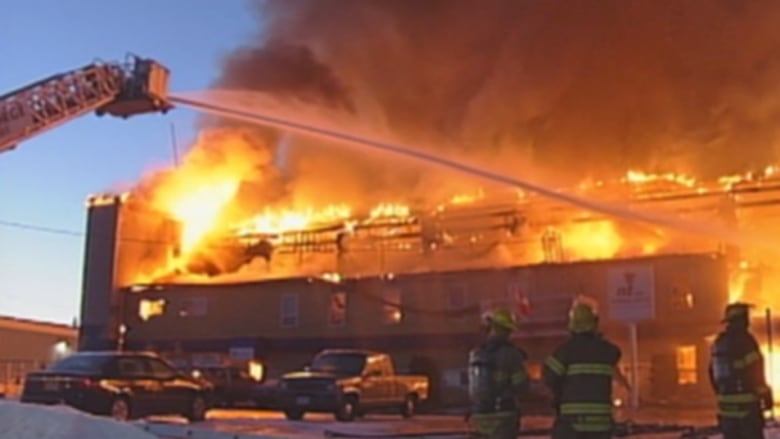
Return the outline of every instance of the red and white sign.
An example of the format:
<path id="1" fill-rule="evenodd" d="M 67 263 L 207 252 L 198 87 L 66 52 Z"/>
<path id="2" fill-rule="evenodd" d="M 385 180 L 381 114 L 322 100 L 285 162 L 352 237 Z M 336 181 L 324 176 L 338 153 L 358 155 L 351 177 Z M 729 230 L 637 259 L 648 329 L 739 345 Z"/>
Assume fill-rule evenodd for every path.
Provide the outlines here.
<path id="1" fill-rule="evenodd" d="M 646 264 L 632 264 L 609 268 L 608 273 L 608 306 L 610 319 L 617 321 L 630 322 L 636 322 L 644 320 L 651 320 L 655 318 L 655 283 L 653 266 Z"/>
<path id="2" fill-rule="evenodd" d="M 532 309 L 530 300 L 525 289 L 522 284 L 522 282 L 511 282 L 508 286 L 508 297 L 513 306 L 513 311 L 519 316 L 526 316 L 530 315 Z"/>

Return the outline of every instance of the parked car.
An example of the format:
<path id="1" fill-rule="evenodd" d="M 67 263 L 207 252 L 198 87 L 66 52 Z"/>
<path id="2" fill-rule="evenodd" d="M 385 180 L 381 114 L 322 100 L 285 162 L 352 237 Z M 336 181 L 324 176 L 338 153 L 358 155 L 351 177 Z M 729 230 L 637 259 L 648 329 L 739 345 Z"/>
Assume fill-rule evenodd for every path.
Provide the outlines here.
<path id="1" fill-rule="evenodd" d="M 331 412 L 338 421 L 352 421 L 355 417 L 371 411 L 387 409 L 396 409 L 405 417 L 413 416 L 419 403 L 428 398 L 429 380 L 426 376 L 396 375 L 393 363 L 389 355 L 378 352 L 358 350 L 325 350 L 315 356 L 310 366 L 305 371 L 290 373 L 283 376 L 279 383 L 280 405 L 288 420 L 300 420 L 307 412 Z"/>
<path id="2" fill-rule="evenodd" d="M 259 393 L 262 380 L 257 380 L 250 375 L 246 368 L 242 368 L 237 366 L 213 366 L 197 368 L 191 371 L 193 377 L 207 381 L 213 385 L 213 401 L 215 406 L 224 407 L 233 407 L 238 404 L 245 403 L 257 404 L 260 397 Z"/>
<path id="3" fill-rule="evenodd" d="M 83 411 L 98 415 L 107 415 L 119 420 L 125 420 L 153 415 L 182 415 L 191 421 L 203 421 L 210 406 L 212 388 L 209 384 L 201 382 L 174 369 L 171 365 L 155 354 L 151 353 L 117 352 L 85 352 L 74 354 L 54 364 L 47 370 L 28 374 L 21 396 L 22 403 L 51 404 L 63 403 Z"/>

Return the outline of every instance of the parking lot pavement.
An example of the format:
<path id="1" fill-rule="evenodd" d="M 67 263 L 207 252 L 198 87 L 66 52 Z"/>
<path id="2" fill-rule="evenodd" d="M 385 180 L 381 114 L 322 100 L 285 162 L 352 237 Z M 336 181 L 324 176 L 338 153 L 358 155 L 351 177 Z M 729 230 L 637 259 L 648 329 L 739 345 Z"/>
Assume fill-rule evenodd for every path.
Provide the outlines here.
<path id="1" fill-rule="evenodd" d="M 350 436 L 373 436 L 392 435 L 397 438 L 407 435 L 420 437 L 432 433 L 450 432 L 446 439 L 453 439 L 466 436 L 468 429 L 462 417 L 454 415 L 424 415 L 409 419 L 403 419 L 397 415 L 371 415 L 350 423 L 336 422 L 330 414 L 309 414 L 301 421 L 287 421 L 281 413 L 269 411 L 243 410 L 216 410 L 209 413 L 207 421 L 191 425 L 182 420 L 167 419 L 172 425 L 166 425 L 164 430 L 158 425 L 159 435 L 167 438 L 214 439 L 275 438 L 279 437 L 292 438 L 324 438 L 327 432 L 335 432 Z M 683 423 L 701 426 L 711 424 L 708 412 L 678 412 L 674 415 L 668 411 L 645 411 L 635 416 L 635 421 L 670 424 L 675 423 Z M 553 420 L 547 416 L 528 416 L 523 419 L 523 430 L 548 428 Z M 648 439 L 664 439 L 679 438 L 681 433 L 643 434 L 642 437 Z M 542 435 L 529 437 L 547 437 Z"/>

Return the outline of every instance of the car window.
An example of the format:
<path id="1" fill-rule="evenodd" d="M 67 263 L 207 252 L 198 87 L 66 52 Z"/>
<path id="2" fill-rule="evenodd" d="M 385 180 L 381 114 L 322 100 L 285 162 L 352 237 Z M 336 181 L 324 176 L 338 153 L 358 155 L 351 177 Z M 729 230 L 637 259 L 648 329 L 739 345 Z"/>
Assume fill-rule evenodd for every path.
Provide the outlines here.
<path id="1" fill-rule="evenodd" d="M 147 358 L 146 361 L 152 377 L 160 379 L 167 379 L 171 378 L 176 375 L 176 371 L 169 366 L 164 362 L 158 359 L 152 358 Z"/>
<path id="2" fill-rule="evenodd" d="M 381 376 L 384 374 L 382 365 L 384 365 L 380 359 L 382 357 L 372 357 L 369 361 L 365 369 L 366 375 L 371 376 Z"/>
<path id="3" fill-rule="evenodd" d="M 380 359 L 379 364 L 382 371 L 383 372 L 381 372 L 383 376 L 389 376 L 393 375 L 392 364 L 390 357 L 384 355 L 380 357 Z"/>
<path id="4" fill-rule="evenodd" d="M 317 356 L 313 361 L 311 367 L 311 371 L 330 373 L 342 376 L 359 376 L 365 367 L 366 361 L 366 355 L 359 354 L 329 353 Z"/>
<path id="5" fill-rule="evenodd" d="M 60 373 L 73 373 L 98 374 L 105 372 L 105 367 L 111 357 L 106 356 L 90 355 L 79 355 L 77 354 L 64 359 L 52 365 L 49 370 Z"/>
<path id="6" fill-rule="evenodd" d="M 121 377 L 142 377 L 149 376 L 149 371 L 145 362 L 141 358 L 135 357 L 122 357 L 117 359 L 117 371 Z"/>

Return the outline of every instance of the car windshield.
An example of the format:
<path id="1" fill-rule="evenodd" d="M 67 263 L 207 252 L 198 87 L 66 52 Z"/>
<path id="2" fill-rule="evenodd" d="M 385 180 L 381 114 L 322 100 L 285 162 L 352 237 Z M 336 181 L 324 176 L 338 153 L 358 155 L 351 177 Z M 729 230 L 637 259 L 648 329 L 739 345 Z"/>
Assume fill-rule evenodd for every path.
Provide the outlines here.
<path id="1" fill-rule="evenodd" d="M 104 371 L 103 370 L 105 365 L 109 359 L 109 356 L 99 355 L 80 355 L 76 354 L 66 358 L 52 365 L 49 370 L 53 372 L 62 373 L 98 374 Z"/>
<path id="2" fill-rule="evenodd" d="M 362 354 L 356 354 L 340 353 L 338 354 L 325 354 L 317 356 L 314 360 L 310 369 L 311 371 L 329 373 L 344 376 L 356 376 L 361 374 L 364 368 L 366 361 L 366 355 Z"/>

